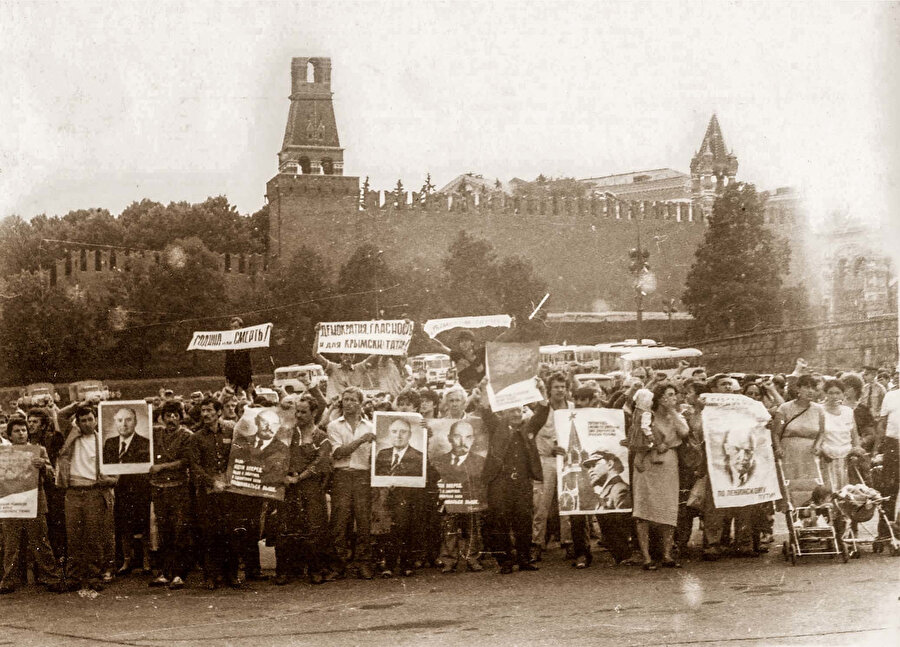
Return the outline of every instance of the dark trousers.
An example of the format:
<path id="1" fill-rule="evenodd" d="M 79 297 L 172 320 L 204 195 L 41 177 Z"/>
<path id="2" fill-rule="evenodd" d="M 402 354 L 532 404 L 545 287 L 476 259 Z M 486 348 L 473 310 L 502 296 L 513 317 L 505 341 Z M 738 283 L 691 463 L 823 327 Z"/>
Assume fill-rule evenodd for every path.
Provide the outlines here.
<path id="1" fill-rule="evenodd" d="M 897 501 L 898 485 L 900 478 L 900 443 L 897 439 L 884 437 L 881 446 L 883 454 L 882 478 L 879 491 L 889 499 L 882 504 L 884 511 L 891 521 L 896 521 L 895 510 Z M 885 536 L 889 535 L 885 520 L 880 518 L 878 528 L 878 535 Z"/>
<path id="2" fill-rule="evenodd" d="M 120 483 L 115 488 L 114 524 L 117 541 L 117 559 L 131 559 L 134 552 L 135 538 L 147 539 L 149 537 L 150 491 L 149 485 L 145 482 L 121 481 L 127 476 L 134 479 L 134 475 L 120 476 Z"/>
<path id="3" fill-rule="evenodd" d="M 48 509 L 46 516 L 46 520 L 48 528 L 48 539 L 58 564 L 64 565 L 66 556 L 66 538 L 65 489 L 58 488 L 50 482 L 45 481 L 44 486 Z"/>
<path id="4" fill-rule="evenodd" d="M 260 565 L 259 544 L 261 537 L 261 527 L 263 510 L 266 502 L 265 498 L 233 493 L 222 493 L 226 503 L 224 508 L 226 528 L 231 532 L 231 541 L 234 542 L 237 557 L 248 574 L 258 575 L 261 569 Z"/>
<path id="5" fill-rule="evenodd" d="M 387 570 L 406 570 L 412 568 L 412 553 L 416 536 L 415 529 L 415 523 L 421 523 L 422 501 L 423 491 L 415 488 L 394 487 L 388 492 L 386 502 L 391 519 L 391 529 L 384 543 L 384 553 Z"/>
<path id="6" fill-rule="evenodd" d="M 332 490 L 332 534 L 338 559 L 345 565 L 350 561 L 351 553 L 348 538 L 349 523 L 355 522 L 356 542 L 354 560 L 362 565 L 371 561 L 371 492 L 369 472 L 362 470 L 339 469 L 334 471 Z"/>
<path id="7" fill-rule="evenodd" d="M 590 541 L 590 529 L 591 519 L 589 515 L 574 515 L 568 517 L 570 525 L 573 548 L 576 559 L 582 557 L 586 558 L 588 565 L 592 560 Z"/>
<path id="8" fill-rule="evenodd" d="M 114 526 L 113 517 L 114 495 L 110 488 L 69 488 L 66 492 L 65 506 L 66 514 L 67 548 L 68 559 L 67 578 L 74 582 L 84 583 L 99 578 L 102 572 L 111 565 L 114 555 Z"/>
<path id="9" fill-rule="evenodd" d="M 190 511 L 191 501 L 188 485 L 162 488 L 154 488 L 152 496 L 156 518 L 161 569 L 162 574 L 170 579 L 176 575 L 185 580 L 192 566 Z"/>
<path id="10" fill-rule="evenodd" d="M 445 566 L 455 566 L 460 567 L 464 564 L 472 564 L 479 558 L 482 548 L 482 512 L 464 512 L 460 513 L 444 513 L 441 522 L 441 533 L 442 537 L 440 557 Z"/>
<path id="11" fill-rule="evenodd" d="M 276 519 L 277 531 L 275 548 L 276 560 L 276 571 L 278 575 L 297 576 L 301 574 L 304 565 L 310 575 L 324 572 L 329 564 L 329 536 L 327 507 L 324 490 L 320 478 L 310 478 L 293 485 L 287 486 L 284 500 L 278 503 Z"/>
<path id="12" fill-rule="evenodd" d="M 488 506 L 484 521 L 485 543 L 501 565 L 513 563 L 512 548 L 509 535 L 512 533 L 515 542 L 516 558 L 519 564 L 525 564 L 529 562 L 532 530 L 533 500 L 533 490 L 531 480 L 526 478 L 511 479 L 506 475 L 496 477 L 489 485 L 487 494 Z"/>
<path id="13" fill-rule="evenodd" d="M 632 552 L 631 541 L 632 518 L 630 514 L 624 513 L 610 513 L 596 515 L 601 534 L 601 542 L 617 563 L 629 558 Z M 590 516 L 584 515 L 568 516 L 571 524 L 573 545 L 576 557 L 587 557 L 589 564 L 591 560 L 590 535 Z"/>
<path id="14" fill-rule="evenodd" d="M 11 588 L 20 584 L 21 562 L 29 558 L 33 559 L 37 569 L 34 579 L 45 584 L 57 584 L 61 578 L 61 571 L 54 557 L 48 538 L 48 530 L 45 515 L 39 513 L 35 519 L 3 519 L 0 523 L 0 534 L 2 534 L 3 552 L 3 570 L 0 588 Z M 23 544 L 25 549 L 22 553 Z"/>
<path id="15" fill-rule="evenodd" d="M 219 581 L 226 580 L 233 582 L 237 579 L 238 565 L 238 547 L 228 512 L 229 497 L 224 493 L 206 493 L 201 487 L 197 492 L 197 510 L 202 530 L 202 550 L 204 575 L 207 580 Z"/>

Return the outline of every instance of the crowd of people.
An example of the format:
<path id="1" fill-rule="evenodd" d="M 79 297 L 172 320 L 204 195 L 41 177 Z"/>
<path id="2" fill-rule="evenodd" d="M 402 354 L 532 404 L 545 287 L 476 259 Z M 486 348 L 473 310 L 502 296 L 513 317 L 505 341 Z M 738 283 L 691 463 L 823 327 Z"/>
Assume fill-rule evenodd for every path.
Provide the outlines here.
<path id="1" fill-rule="evenodd" d="M 357 384 L 371 365 L 348 356 L 336 363 L 320 358 L 330 378 L 327 388 L 310 385 L 301 393 L 282 393 L 279 402 L 256 399 L 251 385 L 228 385 L 214 393 L 194 392 L 184 399 L 165 389 L 153 401 L 153 464 L 148 474 L 104 475 L 99 467 L 103 444 L 98 432 L 96 400 L 19 408 L 6 418 L 0 443 L 37 446 L 33 461 L 40 472 L 39 507 L 36 519 L 2 519 L 2 594 L 23 587 L 30 567 L 36 583 L 52 591 L 101 590 L 117 579 L 148 573 L 150 587 L 244 587 L 248 580 L 266 579 L 260 566 L 259 541 L 275 547 L 275 585 L 301 580 L 319 584 L 337 579 L 409 576 L 429 567 L 448 574 L 496 567 L 501 574 L 537 570 L 554 549 L 576 568 L 586 568 L 601 554 L 617 565 L 635 565 L 649 571 L 680 567 L 690 559 L 716 560 L 737 556 L 753 557 L 770 550 L 776 506 L 769 503 L 717 510 L 703 476 L 706 469 L 701 396 L 706 393 L 741 393 L 762 403 L 772 416 L 770 427 L 774 455 L 789 465 L 817 458 L 832 492 L 867 475 L 874 461 L 883 461 L 882 491 L 892 518 L 896 507 L 900 402 L 897 380 L 870 367 L 830 377 L 810 373 L 801 360 L 791 375 L 708 374 L 700 368 L 670 377 L 639 366 L 630 376 L 615 372 L 611 384 L 577 383 L 571 370 L 542 366 L 537 381 L 545 400 L 495 413 L 488 407 L 483 361 L 468 347 L 455 358 L 461 382 L 440 390 L 417 385 L 394 366 L 395 390 L 365 394 Z M 448 512 L 440 500 L 432 467 L 425 487 L 372 487 L 369 475 L 375 436 L 371 418 L 375 411 L 418 412 L 425 419 L 450 418 L 460 422 L 452 427 L 447 465 L 478 464 L 486 504 L 476 512 Z M 595 452 L 583 460 L 600 507 L 631 511 L 560 516 L 556 458 L 564 453 L 557 441 L 553 410 L 592 407 L 623 409 L 630 449 L 628 465 L 609 453 Z M 224 481 L 235 425 L 247 406 L 281 407 L 294 421 L 283 501 L 227 492 Z M 726 444 L 728 464 L 736 484 L 752 470 L 748 440 L 735 437 Z M 471 456 L 474 418 L 480 418 L 487 438 L 487 456 Z M 118 456 L 134 449 L 134 435 L 120 434 Z M 407 445 L 396 445 L 393 467 L 401 462 Z M 700 540 L 692 543 L 698 519 Z"/>

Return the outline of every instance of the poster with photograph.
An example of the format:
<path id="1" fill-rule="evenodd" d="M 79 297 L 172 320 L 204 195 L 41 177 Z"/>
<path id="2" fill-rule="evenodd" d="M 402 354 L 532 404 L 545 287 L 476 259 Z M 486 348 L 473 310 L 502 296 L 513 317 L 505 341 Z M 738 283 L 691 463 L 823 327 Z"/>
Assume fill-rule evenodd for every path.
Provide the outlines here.
<path id="1" fill-rule="evenodd" d="M 376 411 L 374 415 L 374 424 L 376 438 L 371 456 L 371 487 L 387 487 L 394 486 L 424 488 L 426 483 L 426 464 L 427 432 L 421 415 L 417 413 L 389 412 Z"/>
<path id="2" fill-rule="evenodd" d="M 100 474 L 109 475 L 134 474 L 148 473 L 152 464 L 152 405 L 142 400 L 134 401 L 102 401 L 98 405 L 102 450 L 100 458 Z"/>
<path id="3" fill-rule="evenodd" d="M 565 455 L 557 457 L 557 484 L 560 515 L 600 514 L 629 512 L 633 509 L 628 470 L 628 449 L 621 444 L 625 437 L 624 411 L 618 409 L 584 408 L 557 410 L 553 412 L 558 445 L 565 451 Z"/>
<path id="4" fill-rule="evenodd" d="M 36 518 L 38 506 L 38 496 L 39 474 L 38 470 L 32 463 L 33 459 L 40 456 L 40 449 L 33 445 L 2 445 L 0 449 L 0 519 L 7 518 Z"/>
<path id="5" fill-rule="evenodd" d="M 226 477 L 226 490 L 235 493 L 280 500 L 284 498 L 284 480 L 288 471 L 290 459 L 290 444 L 296 420 L 292 410 L 279 407 L 245 407 L 243 414 L 234 427 Z"/>
<path id="6" fill-rule="evenodd" d="M 432 433 L 428 446 L 428 455 L 431 466 L 437 472 L 439 496 L 448 513 L 460 513 L 480 511 L 486 509 L 486 496 L 481 478 L 488 449 L 488 439 L 483 430 L 481 419 L 473 416 L 460 419 L 441 418 L 428 420 L 427 424 Z"/>
<path id="7" fill-rule="evenodd" d="M 520 407 L 544 399 L 535 383 L 539 365 L 539 342 L 519 343 L 489 342 L 485 344 L 486 356 L 487 394 L 492 411 L 497 412 L 515 407 Z"/>
<path id="8" fill-rule="evenodd" d="M 741 394 L 726 394 L 716 393 L 701 395 L 704 405 L 702 417 L 710 483 L 716 508 L 738 507 L 777 500 L 781 498 L 776 472 L 770 431 L 767 427 L 770 415 L 762 403 Z"/>

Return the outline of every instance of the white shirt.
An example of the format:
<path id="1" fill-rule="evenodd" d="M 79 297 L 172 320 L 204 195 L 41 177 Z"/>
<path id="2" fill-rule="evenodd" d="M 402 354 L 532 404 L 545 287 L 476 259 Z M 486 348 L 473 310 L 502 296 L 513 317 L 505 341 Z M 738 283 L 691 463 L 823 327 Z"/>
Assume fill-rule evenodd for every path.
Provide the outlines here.
<path id="1" fill-rule="evenodd" d="M 74 442 L 74 448 L 71 462 L 70 475 L 87 481 L 96 481 L 98 477 L 97 470 L 97 443 L 96 434 L 86 434 L 78 437 Z"/>
<path id="2" fill-rule="evenodd" d="M 885 436 L 891 438 L 896 439 L 900 439 L 900 390 L 894 390 L 888 392 L 883 399 L 880 412 L 880 417 L 887 417 L 886 429 Z"/>
<path id="3" fill-rule="evenodd" d="M 373 431 L 371 423 L 362 417 L 355 429 L 351 428 L 349 423 L 342 416 L 328 424 L 328 438 L 334 450 L 341 446 L 346 445 L 358 438 Z M 334 460 L 334 467 L 338 469 L 370 470 L 371 457 L 371 443 L 362 443 L 350 456 Z"/>
<path id="4" fill-rule="evenodd" d="M 397 465 L 401 461 L 405 454 L 408 448 L 408 444 L 406 448 L 405 446 L 402 450 L 395 449 L 394 447 L 392 455 L 392 466 Z"/>

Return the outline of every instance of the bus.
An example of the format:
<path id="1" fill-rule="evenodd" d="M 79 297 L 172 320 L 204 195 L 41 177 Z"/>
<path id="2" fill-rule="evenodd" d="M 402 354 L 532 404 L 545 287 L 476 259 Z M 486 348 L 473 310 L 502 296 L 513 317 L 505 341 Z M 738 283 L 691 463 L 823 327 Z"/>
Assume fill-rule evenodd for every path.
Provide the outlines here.
<path id="1" fill-rule="evenodd" d="M 449 355 L 438 353 L 424 354 L 414 356 L 409 359 L 409 364 L 416 383 L 431 386 L 439 386 L 443 388 L 446 382 L 453 377 L 452 364 Z"/>
<path id="2" fill-rule="evenodd" d="M 621 359 L 623 355 L 639 350 L 659 347 L 656 341 L 651 339 L 643 339 L 639 342 L 635 339 L 627 339 L 621 342 L 603 343 L 594 345 L 596 358 L 594 367 L 599 371 L 605 373 L 623 370 Z"/>
<path id="3" fill-rule="evenodd" d="M 657 373 L 661 372 L 670 378 L 680 373 L 686 368 L 699 367 L 699 358 L 703 356 L 701 350 L 693 348 L 658 347 L 633 350 L 620 356 L 620 370 L 628 374 L 638 367 L 648 368 Z"/>

